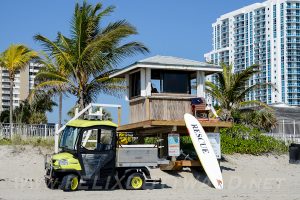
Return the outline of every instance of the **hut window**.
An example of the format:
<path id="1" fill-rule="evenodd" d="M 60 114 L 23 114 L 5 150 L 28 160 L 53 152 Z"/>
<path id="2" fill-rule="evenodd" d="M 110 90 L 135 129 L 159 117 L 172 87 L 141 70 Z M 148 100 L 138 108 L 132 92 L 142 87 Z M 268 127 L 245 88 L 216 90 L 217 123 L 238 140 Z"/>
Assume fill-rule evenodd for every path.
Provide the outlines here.
<path id="1" fill-rule="evenodd" d="M 141 95 L 141 82 L 140 71 L 134 73 L 129 75 L 129 79 L 130 91 L 130 97 L 136 97 Z"/>
<path id="2" fill-rule="evenodd" d="M 163 92 L 166 93 L 190 93 L 189 79 L 189 75 L 187 73 L 181 72 L 169 71 L 171 72 L 165 72 L 163 75 Z"/>
<path id="3" fill-rule="evenodd" d="M 191 94 L 191 80 L 192 78 L 191 73 L 187 72 L 180 71 L 166 70 L 152 70 L 151 74 L 152 92 L 153 93 L 174 93 Z"/>

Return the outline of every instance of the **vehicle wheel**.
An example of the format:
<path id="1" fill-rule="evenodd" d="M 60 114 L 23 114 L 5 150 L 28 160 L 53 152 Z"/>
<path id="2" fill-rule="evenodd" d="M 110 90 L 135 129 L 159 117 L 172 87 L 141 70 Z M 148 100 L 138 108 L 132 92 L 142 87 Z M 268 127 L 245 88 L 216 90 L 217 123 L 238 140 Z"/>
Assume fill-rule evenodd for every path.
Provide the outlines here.
<path id="1" fill-rule="evenodd" d="M 135 173 L 131 174 L 127 179 L 126 184 L 126 189 L 129 190 L 139 190 L 144 189 L 145 182 L 145 178 L 144 178 L 143 174 L 139 173 Z"/>
<path id="2" fill-rule="evenodd" d="M 45 178 L 45 183 L 47 187 L 47 188 L 52 189 L 58 189 L 59 183 L 58 179 L 56 179 L 53 181 L 52 181 L 49 179 Z"/>
<path id="3" fill-rule="evenodd" d="M 53 182 L 48 179 L 45 178 L 45 183 L 47 187 L 47 188 L 51 189 L 55 189 L 54 188 Z"/>
<path id="4" fill-rule="evenodd" d="M 73 174 L 69 174 L 69 175 L 64 176 L 61 183 L 60 188 L 61 189 L 64 191 L 74 191 L 78 189 L 79 183 L 79 177 Z"/>

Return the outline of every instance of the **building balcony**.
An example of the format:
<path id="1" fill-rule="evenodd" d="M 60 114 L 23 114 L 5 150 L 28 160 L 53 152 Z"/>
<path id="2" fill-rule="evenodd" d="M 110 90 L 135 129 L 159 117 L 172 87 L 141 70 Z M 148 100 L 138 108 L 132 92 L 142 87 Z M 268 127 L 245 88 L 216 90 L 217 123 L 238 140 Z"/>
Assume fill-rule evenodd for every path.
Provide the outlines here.
<path id="1" fill-rule="evenodd" d="M 246 34 L 243 32 L 234 32 L 234 36 L 236 39 L 236 37 Z"/>
<path id="2" fill-rule="evenodd" d="M 300 75 L 300 71 L 288 72 L 290 71 L 286 72 L 290 75 Z"/>
<path id="3" fill-rule="evenodd" d="M 288 90 L 288 93 L 300 93 L 300 90 Z"/>
<path id="4" fill-rule="evenodd" d="M 2 100 L 10 100 L 10 97 L 3 97 L 2 95 Z"/>
<path id="5" fill-rule="evenodd" d="M 256 32 L 254 35 L 254 37 L 259 37 L 267 35 L 266 34 L 266 32 Z"/>
<path id="6" fill-rule="evenodd" d="M 254 29 L 257 30 L 265 29 L 267 27 L 265 26 L 255 26 Z"/>
<path id="7" fill-rule="evenodd" d="M 246 26 L 244 25 L 240 25 L 238 26 L 234 26 L 234 30 L 237 31 L 241 32 L 245 32 L 245 30 Z"/>
<path id="8" fill-rule="evenodd" d="M 299 50 L 300 47 L 296 46 L 287 46 L 287 49 L 292 50 Z"/>
<path id="9" fill-rule="evenodd" d="M 245 23 L 245 19 L 235 19 L 234 22 L 235 25 L 240 23 L 243 24 Z"/>
<path id="10" fill-rule="evenodd" d="M 235 43 L 244 41 L 246 39 L 244 38 L 238 38 L 240 39 L 236 39 L 235 42 Z"/>
<path id="11" fill-rule="evenodd" d="M 6 88 L 9 89 L 11 87 L 8 85 L 2 85 L 2 88 Z"/>
<path id="12" fill-rule="evenodd" d="M 287 26 L 287 30 L 300 30 L 300 26 Z"/>
<path id="13" fill-rule="evenodd" d="M 286 98 L 291 99 L 300 99 L 300 96 L 296 95 L 294 96 L 289 96 Z"/>
<path id="14" fill-rule="evenodd" d="M 291 17 L 298 16 L 299 18 L 300 14 L 300 13 L 294 12 L 288 12 L 287 11 L 286 16 Z"/>
<path id="15" fill-rule="evenodd" d="M 300 20 L 286 20 L 287 23 L 300 23 Z"/>
<path id="16" fill-rule="evenodd" d="M 293 66 L 288 66 L 288 69 L 300 69 L 300 66 L 295 66 L 297 65 Z"/>
<path id="17" fill-rule="evenodd" d="M 290 43 L 300 43 L 300 40 L 288 40 L 285 42 Z"/>
<path id="18" fill-rule="evenodd" d="M 290 9 L 300 9 L 300 6 L 292 5 L 287 5 L 287 7 L 285 8 Z"/>
<path id="19" fill-rule="evenodd" d="M 295 83 L 291 84 L 293 83 L 288 83 L 287 86 L 290 87 L 300 87 L 300 84 Z"/>
<path id="20" fill-rule="evenodd" d="M 300 37 L 300 34 L 295 34 L 291 33 L 290 35 L 288 32 L 287 36 L 292 37 Z"/>
<path id="21" fill-rule="evenodd" d="M 298 60 L 294 59 L 287 59 L 288 62 L 298 62 L 296 63 L 300 62 L 299 58 Z"/>

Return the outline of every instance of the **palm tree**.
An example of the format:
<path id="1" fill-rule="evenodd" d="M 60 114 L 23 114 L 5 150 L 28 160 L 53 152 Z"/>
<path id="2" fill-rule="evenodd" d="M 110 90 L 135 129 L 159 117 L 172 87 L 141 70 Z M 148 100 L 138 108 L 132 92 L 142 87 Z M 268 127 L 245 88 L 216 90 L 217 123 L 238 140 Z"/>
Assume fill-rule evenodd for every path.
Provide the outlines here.
<path id="1" fill-rule="evenodd" d="M 10 133 L 12 137 L 13 115 L 13 90 L 15 75 L 18 71 L 22 70 L 27 67 L 27 64 L 32 60 L 38 58 L 38 53 L 30 49 L 24 45 L 19 44 L 15 45 L 10 45 L 0 56 L 0 66 L 8 70 L 9 74 L 10 84 Z"/>
<path id="2" fill-rule="evenodd" d="M 266 132 L 270 132 L 277 124 L 277 120 L 273 110 L 267 108 L 257 107 L 256 109 L 252 109 L 243 111 L 239 114 L 239 118 L 241 122 L 242 123 L 252 128 L 257 128 Z"/>
<path id="3" fill-rule="evenodd" d="M 251 66 L 242 71 L 237 73 L 233 73 L 232 65 L 221 64 L 223 71 L 216 74 L 217 78 L 217 84 L 207 81 L 206 84 L 206 90 L 208 93 L 210 95 L 218 101 L 219 106 L 221 110 L 221 115 L 224 121 L 225 120 L 227 121 L 233 118 L 235 112 L 239 112 L 239 110 L 242 106 L 251 105 L 256 105 L 263 106 L 264 108 L 271 109 L 267 105 L 262 102 L 256 100 L 246 101 L 245 96 L 255 89 L 261 87 L 267 84 L 259 83 L 248 87 L 248 82 L 251 77 L 259 72 L 258 66 L 256 65 Z"/>
<path id="4" fill-rule="evenodd" d="M 20 123 L 33 124 L 47 123 L 46 111 L 47 112 L 52 112 L 53 110 L 53 106 L 57 106 L 57 104 L 50 98 L 52 94 L 43 91 L 39 91 L 37 94 L 37 91 L 33 97 L 29 97 L 20 103 L 20 106 L 16 107 L 14 110 L 14 117 L 16 121 Z"/>
<path id="5" fill-rule="evenodd" d="M 123 80 L 117 79 L 108 79 L 109 75 L 115 72 L 117 65 L 125 58 L 141 53 L 145 53 L 149 51 L 142 43 L 134 41 L 128 42 L 123 42 L 124 40 L 128 41 L 131 36 L 137 34 L 136 28 L 124 20 L 113 22 L 104 27 L 100 26 L 103 18 L 113 12 L 114 7 L 110 6 L 104 9 L 100 2 L 94 6 L 87 4 L 85 0 L 82 5 L 76 4 L 71 26 L 71 36 L 67 37 L 58 32 L 56 41 L 52 41 L 44 36 L 37 34 L 34 38 L 42 44 L 45 50 L 49 55 L 53 59 L 60 65 L 63 65 L 68 72 L 67 77 L 56 72 L 44 73 L 45 77 L 50 81 L 49 84 L 43 83 L 49 87 L 55 88 L 63 86 L 68 93 L 77 96 L 79 108 L 83 109 L 86 105 L 95 100 L 95 98 L 99 93 L 103 93 L 111 95 L 117 95 L 124 90 Z"/>
<path id="6" fill-rule="evenodd" d="M 36 92 L 38 92 L 43 89 L 47 89 L 49 93 L 54 94 L 58 94 L 59 98 L 59 104 L 58 102 L 59 107 L 58 120 L 58 127 L 59 129 L 62 123 L 62 106 L 63 94 L 67 92 L 68 92 L 69 87 L 68 86 L 68 78 L 70 74 L 70 73 L 66 67 L 62 64 L 58 64 L 56 58 L 55 60 L 51 59 L 48 55 L 44 55 L 43 59 L 40 60 L 40 62 L 43 66 L 37 74 L 35 79 L 38 84 L 35 87 L 32 91 L 31 96 L 32 97 L 34 96 Z"/>

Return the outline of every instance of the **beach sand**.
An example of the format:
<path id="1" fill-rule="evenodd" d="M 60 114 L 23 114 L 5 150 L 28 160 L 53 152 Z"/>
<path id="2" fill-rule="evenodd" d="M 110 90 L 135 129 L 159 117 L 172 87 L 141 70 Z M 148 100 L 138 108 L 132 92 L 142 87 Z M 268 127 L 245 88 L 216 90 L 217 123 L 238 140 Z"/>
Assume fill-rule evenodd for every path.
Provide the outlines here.
<path id="1" fill-rule="evenodd" d="M 230 200 L 235 199 L 255 199 L 260 200 L 264 199 L 277 200 L 291 200 L 300 199 L 300 165 L 288 164 L 288 155 L 278 156 L 271 155 L 267 156 L 233 155 L 225 156 L 225 161 L 221 162 L 225 190 L 217 190 L 209 186 L 207 179 L 204 172 L 198 169 L 191 170 L 186 168 L 179 172 L 168 173 L 155 169 L 151 169 L 152 178 L 162 178 L 162 183 L 160 187 L 149 185 L 149 189 L 141 191 L 128 191 L 124 190 L 102 191 L 87 191 L 83 190 L 74 192 L 64 192 L 60 190 L 51 190 L 46 187 L 43 179 L 44 173 L 44 158 L 43 154 L 47 152 L 38 148 L 27 147 L 0 146 L 0 200 L 23 199 L 78 199 L 82 200 L 97 199 L 108 199 L 112 200 L 117 199 L 144 200 L 153 199 L 157 200 L 162 199 L 199 199 L 203 200 L 207 199 L 226 199 Z"/>

